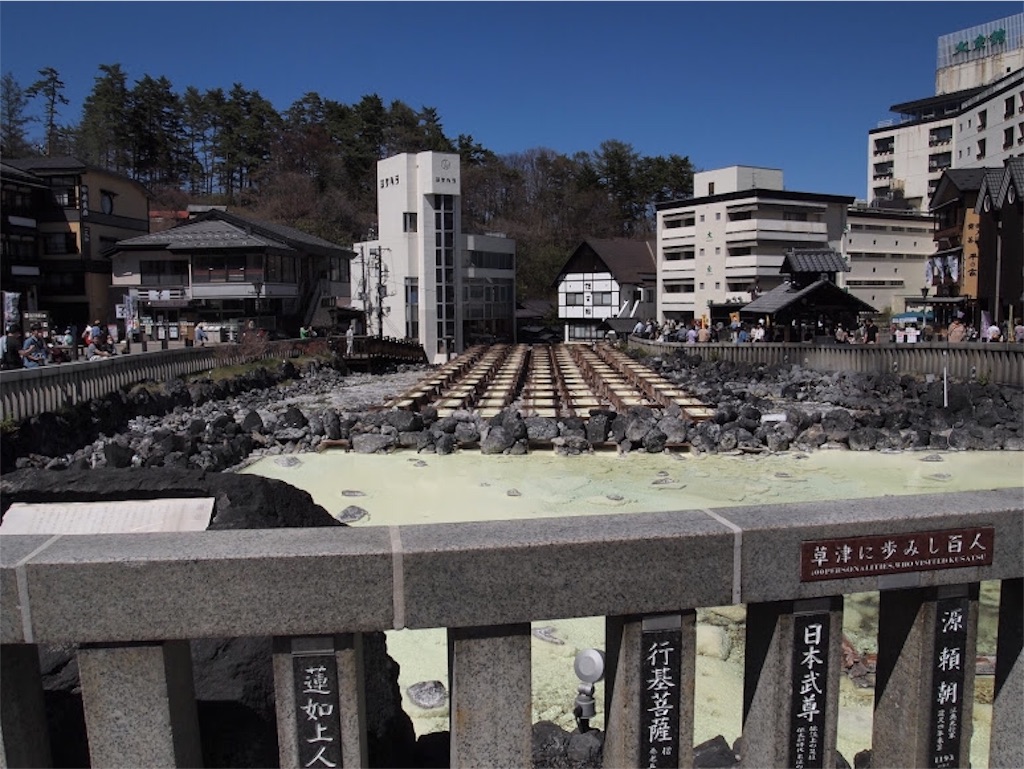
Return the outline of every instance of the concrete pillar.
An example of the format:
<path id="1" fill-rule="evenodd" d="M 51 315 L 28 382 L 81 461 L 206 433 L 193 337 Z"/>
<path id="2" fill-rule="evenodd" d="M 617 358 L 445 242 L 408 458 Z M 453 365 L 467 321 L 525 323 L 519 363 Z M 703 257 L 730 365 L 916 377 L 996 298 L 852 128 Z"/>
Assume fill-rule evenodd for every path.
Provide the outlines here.
<path id="1" fill-rule="evenodd" d="M 202 767 L 202 756 L 192 674 L 190 642 L 178 640 L 164 643 L 84 646 L 79 649 L 78 658 L 84 710 L 88 736 L 91 764 L 98 767 Z"/>
<path id="2" fill-rule="evenodd" d="M 649 684 L 644 675 L 644 659 L 648 652 L 644 637 L 645 624 L 649 633 L 661 629 L 678 631 L 680 676 L 670 704 L 675 708 L 678 747 L 675 766 L 690 768 L 693 764 L 694 693 L 696 662 L 696 611 L 688 610 L 678 614 L 649 617 L 606 617 L 605 732 L 603 763 L 604 767 L 648 766 L 649 757 L 644 752 L 644 705 L 642 701 Z"/>
<path id="3" fill-rule="evenodd" d="M 52 767 L 52 762 L 37 646 L 30 644 L 4 644 L 0 650 L 0 767 Z"/>
<path id="4" fill-rule="evenodd" d="M 741 765 L 751 767 L 835 767 L 836 732 L 838 719 L 839 678 L 842 665 L 842 595 L 794 602 L 755 603 L 747 606 L 742 747 Z"/>
<path id="5" fill-rule="evenodd" d="M 327 765 L 322 761 L 329 756 L 340 757 L 340 766 L 361 767 L 368 765 L 366 733 L 366 720 L 362 633 L 310 638 L 274 638 L 273 643 L 273 662 L 280 764 L 283 768 L 305 766 L 316 754 L 321 746 L 328 747 L 315 765 Z M 320 694 L 325 690 L 309 685 L 310 669 L 322 666 L 329 668 L 332 663 L 335 669 L 324 671 L 333 683 L 331 694 Z M 326 740 L 340 737 L 340 748 L 329 746 Z"/>
<path id="6" fill-rule="evenodd" d="M 989 759 L 989 766 L 993 769 L 1009 769 L 1024 766 L 1024 653 L 1024 613 L 1021 608 L 1024 604 L 1024 579 L 1004 579 L 1001 584 L 995 679 L 995 693 L 993 703 Z"/>
<path id="7" fill-rule="evenodd" d="M 968 766 L 972 731 L 978 607 L 978 584 L 880 591 L 878 646 L 872 740 L 872 764 L 876 766 L 924 767 L 937 766 Z M 962 677 L 955 687 L 959 726 L 956 743 L 945 739 L 940 751 L 935 736 L 937 720 L 935 709 L 938 699 L 935 687 L 942 682 L 937 658 L 947 645 L 938 631 L 949 612 L 947 602 L 962 604 L 964 637 L 957 643 L 956 656 L 963 666 L 957 669 Z M 952 757 L 937 762 L 936 756 L 952 751 Z"/>
<path id="8" fill-rule="evenodd" d="M 528 622 L 511 625 L 448 629 L 450 708 L 451 765 L 452 769 L 482 767 L 518 769 L 531 764 L 532 735 L 531 627 Z"/>

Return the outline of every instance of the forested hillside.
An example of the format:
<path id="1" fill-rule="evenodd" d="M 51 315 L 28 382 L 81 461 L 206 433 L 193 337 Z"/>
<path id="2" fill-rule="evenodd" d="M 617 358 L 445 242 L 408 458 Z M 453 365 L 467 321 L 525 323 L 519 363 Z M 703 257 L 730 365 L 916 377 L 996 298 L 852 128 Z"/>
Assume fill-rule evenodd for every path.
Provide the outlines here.
<path id="1" fill-rule="evenodd" d="M 37 82 L 20 85 L 10 73 L 3 75 L 0 121 L 0 156 L 71 155 L 89 164 L 120 172 L 146 185 L 153 192 L 153 209 L 180 208 L 190 203 L 225 204 L 265 219 L 295 227 L 343 245 L 364 239 L 376 219 L 375 163 L 396 153 L 434 150 L 461 154 L 464 230 L 471 232 L 501 232 L 518 241 L 518 298 L 549 298 L 557 272 L 582 236 L 646 238 L 654 233 L 653 204 L 691 194 L 693 168 L 687 156 L 644 157 L 626 142 L 609 138 L 596 149 L 567 156 L 542 147 L 500 157 L 469 135 L 447 136 L 435 107 L 418 108 L 370 94 L 350 106 L 307 92 L 281 113 L 257 91 L 237 83 L 203 92 L 190 85 L 178 91 L 167 78 L 146 75 L 131 85 L 120 64 L 101 65 L 84 105 L 69 104 L 59 72 L 51 68 L 40 70 Z"/>

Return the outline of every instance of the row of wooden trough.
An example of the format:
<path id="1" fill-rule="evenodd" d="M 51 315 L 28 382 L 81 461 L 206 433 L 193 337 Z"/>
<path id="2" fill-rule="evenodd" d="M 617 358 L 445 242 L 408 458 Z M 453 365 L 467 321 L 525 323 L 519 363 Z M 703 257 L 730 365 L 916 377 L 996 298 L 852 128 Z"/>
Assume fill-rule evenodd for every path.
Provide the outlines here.
<path id="1" fill-rule="evenodd" d="M 477 345 L 443 365 L 389 403 L 387 407 L 417 411 L 429 404 L 435 408 L 439 416 L 448 416 L 458 410 L 474 410 L 486 419 L 513 405 L 522 416 L 565 417 L 589 417 L 591 410 L 605 409 L 623 413 L 635 405 L 664 409 L 676 404 L 693 422 L 711 418 L 714 410 L 678 389 L 675 385 L 611 345 L 599 343 L 540 345 L 515 344 Z"/>

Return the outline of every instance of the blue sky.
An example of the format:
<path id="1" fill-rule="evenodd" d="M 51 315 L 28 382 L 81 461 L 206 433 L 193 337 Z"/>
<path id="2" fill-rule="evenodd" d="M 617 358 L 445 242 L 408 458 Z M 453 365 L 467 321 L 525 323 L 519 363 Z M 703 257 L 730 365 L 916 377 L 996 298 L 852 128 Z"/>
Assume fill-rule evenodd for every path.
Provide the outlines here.
<path id="1" fill-rule="evenodd" d="M 349 105 L 374 92 L 387 104 L 397 99 L 414 108 L 436 107 L 447 136 L 468 135 L 501 155 L 544 147 L 564 154 L 597 150 L 604 140 L 625 141 L 642 155 L 687 155 L 698 170 L 737 164 L 782 168 L 787 189 L 866 197 L 867 132 L 890 115 L 890 105 L 933 95 L 937 37 L 1021 12 L 1020 2 L 46 2 L 0 2 L 0 67 L 27 88 L 45 66 L 58 69 L 71 104 L 63 108 L 62 121 L 76 122 L 101 64 L 120 63 L 131 83 L 145 75 L 168 77 L 177 93 L 192 85 L 202 90 L 239 84 L 266 97 L 281 112 L 308 91 Z"/>

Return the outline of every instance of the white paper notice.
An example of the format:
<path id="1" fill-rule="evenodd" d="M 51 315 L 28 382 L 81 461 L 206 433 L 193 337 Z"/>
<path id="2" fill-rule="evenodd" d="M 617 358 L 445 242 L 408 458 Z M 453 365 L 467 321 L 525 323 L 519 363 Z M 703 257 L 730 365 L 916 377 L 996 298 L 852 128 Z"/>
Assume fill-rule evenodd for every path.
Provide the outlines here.
<path id="1" fill-rule="evenodd" d="M 215 498 L 175 498 L 171 499 L 65 503 L 13 503 L 6 512 L 0 525 L 0 535 L 25 534 L 95 534 L 200 531 L 205 530 L 211 521 Z"/>

